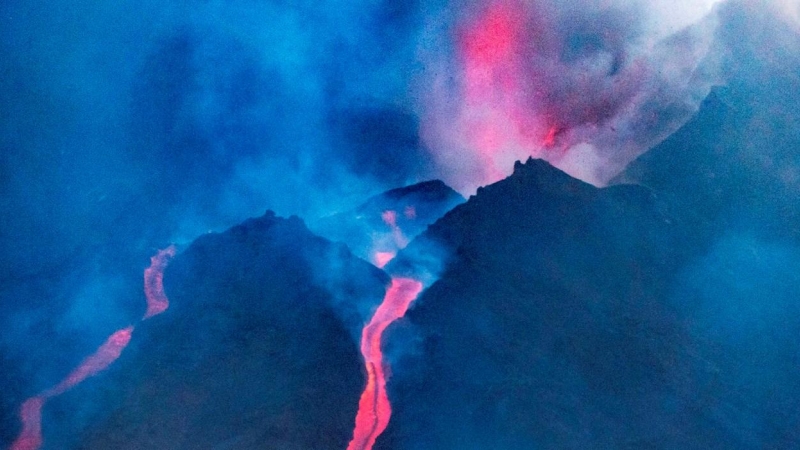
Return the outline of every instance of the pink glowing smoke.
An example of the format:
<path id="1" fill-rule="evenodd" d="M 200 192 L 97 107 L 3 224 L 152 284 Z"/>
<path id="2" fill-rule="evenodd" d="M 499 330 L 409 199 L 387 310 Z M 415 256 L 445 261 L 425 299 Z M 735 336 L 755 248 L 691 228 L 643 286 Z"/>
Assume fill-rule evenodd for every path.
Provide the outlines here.
<path id="1" fill-rule="evenodd" d="M 441 37 L 426 36 L 421 54 L 428 68 L 421 108 L 421 137 L 434 154 L 442 179 L 463 194 L 473 194 L 476 188 L 509 176 L 515 161 L 530 157 L 543 158 L 573 175 L 595 184 L 604 184 L 630 161 L 689 118 L 711 83 L 695 73 L 711 36 L 707 31 L 688 33 L 681 39 L 664 39 L 709 11 L 708 4 L 684 18 L 657 17 L 652 23 L 668 23 L 670 27 L 643 26 L 648 13 L 663 11 L 655 6 L 617 0 L 598 2 L 563 2 L 556 0 L 491 0 L 484 2 L 467 0 L 448 17 L 454 22 Z M 670 115 L 659 116 L 660 109 L 670 109 Z"/>

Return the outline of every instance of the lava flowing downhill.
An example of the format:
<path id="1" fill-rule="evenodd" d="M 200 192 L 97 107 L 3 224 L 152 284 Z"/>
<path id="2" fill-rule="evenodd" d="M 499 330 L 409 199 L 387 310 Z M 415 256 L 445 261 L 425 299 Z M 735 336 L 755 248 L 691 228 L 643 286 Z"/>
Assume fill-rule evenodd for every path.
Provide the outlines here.
<path id="1" fill-rule="evenodd" d="M 43 440 L 42 436 L 41 413 L 46 401 L 65 392 L 86 379 L 98 374 L 110 366 L 121 354 L 130 341 L 135 326 L 129 326 L 115 332 L 91 355 L 83 360 L 80 365 L 58 384 L 36 396 L 27 399 L 20 408 L 20 419 L 22 423 L 22 430 L 12 445 L 10 450 L 37 450 L 42 444 Z M 163 271 L 176 252 L 175 246 L 170 246 L 165 249 L 161 250 L 151 258 L 151 265 L 144 271 L 144 290 L 148 304 L 147 311 L 141 320 L 145 320 L 166 310 L 168 306 L 168 300 L 163 290 Z"/>
<path id="2" fill-rule="evenodd" d="M 360 398 L 353 436 L 347 448 L 349 450 L 371 450 L 378 436 L 387 428 L 391 414 L 391 406 L 386 390 L 387 372 L 381 348 L 383 333 L 391 323 L 403 317 L 411 304 L 423 289 L 422 283 L 414 279 L 394 277 L 383 300 L 368 323 L 363 327 L 360 348 L 365 364 L 367 376 L 367 383 Z M 396 212 L 387 210 L 382 217 L 395 236 L 398 244 L 407 242 L 396 223 Z"/>

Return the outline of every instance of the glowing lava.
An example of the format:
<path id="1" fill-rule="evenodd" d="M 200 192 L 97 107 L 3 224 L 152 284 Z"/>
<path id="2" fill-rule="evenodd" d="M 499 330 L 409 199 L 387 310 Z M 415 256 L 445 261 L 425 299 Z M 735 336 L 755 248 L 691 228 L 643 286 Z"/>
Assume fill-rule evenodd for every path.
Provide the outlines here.
<path id="1" fill-rule="evenodd" d="M 394 252 L 375 252 L 373 258 L 376 266 L 380 268 L 384 267 L 395 257 L 396 253 Z"/>
<path id="2" fill-rule="evenodd" d="M 549 27 L 548 6 L 524 0 L 487 0 L 482 2 L 472 2 L 452 32 L 454 61 L 450 61 L 451 53 L 425 47 L 433 55 L 434 63 L 443 65 L 442 74 L 432 73 L 430 98 L 424 100 L 427 117 L 420 129 L 421 137 L 431 149 L 438 163 L 446 168 L 445 180 L 459 192 L 472 194 L 477 187 L 493 183 L 509 175 L 516 160 L 526 160 L 529 156 L 556 158 L 566 143 L 567 126 L 561 123 L 560 111 L 567 108 L 560 103 L 558 86 L 569 83 L 557 74 L 562 62 L 551 59 L 552 47 L 558 43 Z"/>
<path id="3" fill-rule="evenodd" d="M 169 304 L 168 299 L 163 290 L 163 274 L 164 270 L 171 259 L 176 253 L 176 247 L 173 244 L 165 249 L 161 250 L 151 258 L 151 265 L 144 272 L 144 289 L 147 301 L 147 309 L 143 319 L 146 319 L 159 314 L 167 309 Z"/>
<path id="4" fill-rule="evenodd" d="M 134 327 L 129 326 L 114 333 L 91 355 L 83 360 L 82 363 L 57 385 L 41 394 L 46 398 L 50 398 L 61 394 L 88 378 L 93 376 L 104 370 L 119 357 L 121 353 L 130 341 Z"/>
<path id="5" fill-rule="evenodd" d="M 86 379 L 98 374 L 110 366 L 121 354 L 130 341 L 135 326 L 129 326 L 113 333 L 94 353 L 83 360 L 80 365 L 76 368 L 58 384 L 38 395 L 27 399 L 20 408 L 20 418 L 22 425 L 22 430 L 9 450 L 37 450 L 42 444 L 43 440 L 41 430 L 41 412 L 47 400 L 65 392 Z M 151 258 L 151 265 L 144 271 L 144 289 L 148 304 L 147 311 L 143 320 L 163 312 L 168 306 L 168 300 L 163 291 L 163 272 L 170 259 L 175 255 L 176 249 L 174 245 L 160 251 Z"/>
<path id="6" fill-rule="evenodd" d="M 391 414 L 391 407 L 386 391 L 387 365 L 383 360 L 381 345 L 383 333 L 391 323 L 404 316 L 411 303 L 424 288 L 421 282 L 408 278 L 393 278 L 390 286 L 384 298 L 371 319 L 362 330 L 361 345 L 361 352 L 364 359 L 367 376 L 367 383 L 361 396 L 352 439 L 348 446 L 348 450 L 371 450 L 377 438 L 387 427 Z M 382 211 L 381 218 L 391 231 L 393 250 L 389 251 L 374 251 L 373 259 L 378 267 L 382 268 L 396 256 L 396 250 L 402 249 L 409 243 L 397 222 L 398 214 L 393 210 Z M 416 220 L 416 209 L 412 206 L 405 206 L 404 215 L 408 220 Z"/>
<path id="7" fill-rule="evenodd" d="M 392 232 L 392 236 L 394 241 L 394 245 L 398 248 L 403 248 L 408 244 L 408 240 L 405 236 L 400 228 L 397 223 L 397 212 L 392 210 L 387 210 L 382 213 L 382 218 L 385 224 L 388 225 Z"/>
<path id="8" fill-rule="evenodd" d="M 374 250 L 372 256 L 372 261 L 377 267 L 382 268 L 395 257 L 397 250 L 405 247 L 408 243 L 408 239 L 402 231 L 397 222 L 398 218 L 397 212 L 393 210 L 386 210 L 381 213 L 381 219 L 387 226 L 391 233 L 387 239 L 384 236 L 376 237 L 376 242 L 373 243 Z M 404 210 L 405 219 L 412 220 L 416 219 L 416 209 L 412 206 L 407 206 Z"/>
<path id="9" fill-rule="evenodd" d="M 34 450 L 39 448 L 42 442 L 41 431 L 41 411 L 46 399 L 40 396 L 36 396 L 28 399 L 22 405 L 20 411 L 20 416 L 23 426 L 21 433 L 12 445 L 10 450 Z"/>
<path id="10" fill-rule="evenodd" d="M 422 290 L 422 283 L 416 280 L 405 278 L 393 278 L 391 285 L 386 294 L 383 301 L 376 311 L 372 318 L 362 331 L 361 350 L 365 363 L 367 374 L 367 384 L 360 398 L 353 438 L 348 446 L 348 450 L 371 450 L 377 438 L 387 427 L 391 414 L 391 406 L 385 389 L 386 379 L 385 366 L 381 349 L 381 341 L 383 333 L 389 324 L 404 316 L 410 304 Z"/>

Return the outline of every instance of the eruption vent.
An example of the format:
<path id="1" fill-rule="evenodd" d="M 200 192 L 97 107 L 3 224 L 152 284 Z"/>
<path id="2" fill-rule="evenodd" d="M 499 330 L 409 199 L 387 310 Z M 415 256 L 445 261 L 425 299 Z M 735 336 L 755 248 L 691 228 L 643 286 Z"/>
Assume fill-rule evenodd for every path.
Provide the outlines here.
<path id="1" fill-rule="evenodd" d="M 65 378 L 55 386 L 34 397 L 27 399 L 20 408 L 20 418 L 22 425 L 22 430 L 9 450 L 35 450 L 39 449 L 43 441 L 41 430 L 41 415 L 42 409 L 48 399 L 62 394 L 86 379 L 96 375 L 110 366 L 121 354 L 130 341 L 135 326 L 129 326 L 115 332 L 91 355 L 86 358 Z M 144 289 L 148 306 L 143 320 L 158 314 L 166 310 L 168 306 L 168 300 L 163 290 L 163 272 L 170 259 L 175 255 L 176 249 L 174 245 L 160 251 L 151 258 L 151 265 L 144 271 Z"/>
<path id="2" fill-rule="evenodd" d="M 454 33 L 456 82 L 436 82 L 423 137 L 435 152 L 440 163 L 453 173 L 448 181 L 460 192 L 468 192 L 506 177 L 514 161 L 534 155 L 556 152 L 562 128 L 539 97 L 547 97 L 546 83 L 533 72 L 531 62 L 541 37 L 536 27 L 543 26 L 531 18 L 533 7 L 519 0 L 492 0 L 481 4 L 474 14 L 467 17 Z"/>

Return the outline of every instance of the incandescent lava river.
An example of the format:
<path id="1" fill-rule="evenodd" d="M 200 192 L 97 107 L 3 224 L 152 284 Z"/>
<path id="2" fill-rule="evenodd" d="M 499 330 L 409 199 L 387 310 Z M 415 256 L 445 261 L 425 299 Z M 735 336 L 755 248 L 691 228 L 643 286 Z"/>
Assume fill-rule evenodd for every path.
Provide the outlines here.
<path id="1" fill-rule="evenodd" d="M 367 377 L 366 385 L 361 395 L 352 439 L 346 449 L 351 450 L 371 450 L 378 436 L 387 428 L 391 414 L 391 405 L 386 391 L 387 371 L 387 364 L 383 359 L 381 344 L 384 331 L 393 322 L 403 317 L 411 304 L 422 290 L 423 286 L 421 282 L 410 278 L 393 277 L 384 299 L 362 331 L 360 349 L 364 360 Z M 395 211 L 385 211 L 381 217 L 391 231 L 396 250 L 402 248 L 408 243 L 397 223 L 397 215 Z M 375 251 L 374 259 L 379 267 L 384 267 L 394 256 L 395 252 Z M 406 217 L 411 218 L 407 211 Z"/>
<path id="2" fill-rule="evenodd" d="M 43 444 L 42 434 L 41 413 L 46 401 L 67 391 L 84 380 L 100 373 L 112 364 L 121 354 L 130 341 L 134 327 L 132 325 L 115 332 L 91 355 L 84 359 L 81 364 L 65 377 L 61 382 L 37 395 L 26 400 L 20 408 L 21 432 L 9 450 L 36 450 Z M 144 272 L 144 290 L 147 302 L 147 311 L 141 320 L 145 320 L 166 310 L 169 304 L 163 289 L 163 272 L 169 262 L 176 252 L 175 246 L 169 246 L 151 257 L 151 264 Z"/>

